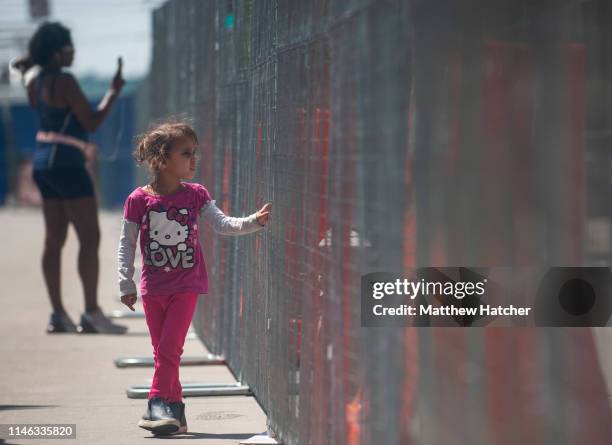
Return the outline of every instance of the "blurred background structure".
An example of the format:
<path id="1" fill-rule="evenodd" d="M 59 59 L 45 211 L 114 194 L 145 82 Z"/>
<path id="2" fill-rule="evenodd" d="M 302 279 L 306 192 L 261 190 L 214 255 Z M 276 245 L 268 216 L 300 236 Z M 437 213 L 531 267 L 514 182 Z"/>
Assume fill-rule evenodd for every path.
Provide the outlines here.
<path id="1" fill-rule="evenodd" d="M 202 155 L 200 178 L 226 214 L 245 215 L 268 200 L 274 203 L 273 221 L 264 235 L 229 240 L 206 234 L 204 241 L 212 278 L 211 293 L 201 299 L 195 323 L 200 338 L 213 353 L 223 354 L 238 380 L 249 385 L 268 416 L 271 427 L 285 444 L 607 444 L 612 438 L 610 347 L 598 348 L 594 329 L 560 329 L 360 328 L 360 275 L 377 271 L 399 272 L 418 266 L 532 267 L 610 265 L 611 201 L 610 165 L 611 119 L 612 5 L 605 0 L 270 0 L 171 0 L 153 10 L 150 70 L 128 100 L 131 119 L 116 160 L 98 167 L 100 192 L 106 206 L 120 203 L 136 181 L 129 157 L 129 137 L 149 122 L 172 114 L 192 118 L 199 135 Z M 5 179 L 16 172 L 13 157 L 27 148 L 11 130 L 27 118 L 4 119 Z M 108 141 L 117 137 L 117 127 L 112 127 Z"/>
<path id="2" fill-rule="evenodd" d="M 148 72 L 151 50 L 151 10 L 160 4 L 160 0 L 105 1 L 92 3 L 73 0 L 1 0 L 0 5 L 0 106 L 1 111 L 0 140 L 0 204 L 11 203 L 22 205 L 40 205 L 40 196 L 31 179 L 31 166 L 29 161 L 35 145 L 36 115 L 29 107 L 20 75 L 9 67 L 10 60 L 26 53 L 29 39 L 39 24 L 45 21 L 60 21 L 70 28 L 76 45 L 76 57 L 72 72 L 77 76 L 86 96 L 94 103 L 98 103 L 108 87 L 116 66 L 116 58 L 122 55 L 125 62 L 124 74 L 127 84 L 108 119 L 93 136 L 99 151 L 99 159 L 94 168 L 101 205 L 111 208 L 121 206 L 126 195 L 133 188 L 135 171 L 131 157 L 132 144 L 137 126 L 137 93 L 142 80 Z"/>

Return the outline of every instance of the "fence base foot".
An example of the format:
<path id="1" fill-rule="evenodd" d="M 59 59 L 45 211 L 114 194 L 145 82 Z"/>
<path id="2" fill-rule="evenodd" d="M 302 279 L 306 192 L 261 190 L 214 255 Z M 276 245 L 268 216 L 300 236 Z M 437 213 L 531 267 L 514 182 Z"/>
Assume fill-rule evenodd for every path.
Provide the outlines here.
<path id="1" fill-rule="evenodd" d="M 109 318 L 116 319 L 136 319 L 145 318 L 145 315 L 143 311 L 136 311 L 112 310 L 108 316 Z"/>
<path id="2" fill-rule="evenodd" d="M 190 384 L 182 384 L 182 393 L 183 397 L 225 396 L 236 395 L 245 395 L 250 396 L 252 393 L 249 387 L 238 383 L 234 384 L 203 384 L 194 383 Z M 127 388 L 126 393 L 128 398 L 137 399 L 147 399 L 150 389 L 150 385 L 135 385 Z"/>
<path id="3" fill-rule="evenodd" d="M 276 439 L 271 437 L 267 435 L 256 435 L 244 440 L 242 440 L 238 443 L 242 445 L 261 444 L 275 444 L 282 445 L 282 443 L 277 441 Z"/>
<path id="4" fill-rule="evenodd" d="M 201 357 L 183 357 L 180 362 L 180 366 L 191 366 L 214 365 L 224 365 L 225 361 L 223 357 L 211 354 L 207 356 Z M 154 361 L 153 357 L 122 357 L 114 360 L 115 366 L 119 368 L 144 367 L 154 367 Z"/>

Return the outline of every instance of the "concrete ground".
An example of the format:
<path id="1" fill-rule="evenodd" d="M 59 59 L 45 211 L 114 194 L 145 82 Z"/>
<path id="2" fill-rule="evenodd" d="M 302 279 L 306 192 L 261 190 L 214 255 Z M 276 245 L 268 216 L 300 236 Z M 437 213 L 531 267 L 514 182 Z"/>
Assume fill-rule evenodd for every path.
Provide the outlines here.
<path id="1" fill-rule="evenodd" d="M 205 445 L 232 444 L 266 430 L 266 416 L 253 398 L 242 396 L 185 398 L 189 431 L 186 435 L 157 439 L 136 425 L 146 406 L 146 400 L 128 399 L 124 390 L 131 385 L 151 384 L 152 368 L 119 369 L 112 364 L 115 358 L 133 356 L 151 356 L 152 352 L 144 319 L 126 320 L 130 332 L 123 336 L 65 334 L 47 336 L 45 329 L 50 310 L 40 267 L 44 230 L 40 209 L 14 208 L 0 208 L 0 240 L 2 248 L 0 263 L 0 278 L 3 285 L 0 316 L 0 424 L 48 424 L 53 423 L 76 424 L 76 440 L 32 440 L 0 438 L 0 444 L 68 443 L 73 444 L 150 444 L 158 440 L 177 440 L 194 439 Z M 102 211 L 100 218 L 102 237 L 100 252 L 101 269 L 99 291 L 100 305 L 106 313 L 123 307 L 116 297 L 116 249 L 120 224 L 120 213 Z M 66 308 L 76 323 L 83 308 L 82 293 L 76 267 L 78 247 L 75 233 L 71 227 L 62 262 L 63 295 Z M 235 380 L 225 366 L 181 367 L 182 383 L 231 383 Z M 185 343 L 185 356 L 201 356 L 208 353 L 199 340 L 192 336 Z"/>

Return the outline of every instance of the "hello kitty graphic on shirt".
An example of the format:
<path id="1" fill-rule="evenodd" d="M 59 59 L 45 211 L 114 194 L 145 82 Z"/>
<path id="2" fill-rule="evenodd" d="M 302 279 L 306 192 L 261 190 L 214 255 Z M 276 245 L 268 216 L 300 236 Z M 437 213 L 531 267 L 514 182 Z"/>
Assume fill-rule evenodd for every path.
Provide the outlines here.
<path id="1" fill-rule="evenodd" d="M 151 241 L 149 246 L 151 250 L 157 249 L 161 246 L 177 246 L 178 251 L 184 251 L 188 248 L 185 242 L 189 234 L 188 219 L 188 209 L 184 208 L 178 210 L 174 207 L 165 212 L 149 211 L 149 236 Z"/>
<path id="2" fill-rule="evenodd" d="M 162 269 L 166 272 L 176 269 L 188 269 L 194 267 L 193 248 L 188 243 L 190 240 L 189 213 L 189 209 L 183 208 L 170 207 L 168 210 L 149 210 L 148 215 L 148 232 L 149 240 L 147 248 L 145 248 L 145 263 Z"/>

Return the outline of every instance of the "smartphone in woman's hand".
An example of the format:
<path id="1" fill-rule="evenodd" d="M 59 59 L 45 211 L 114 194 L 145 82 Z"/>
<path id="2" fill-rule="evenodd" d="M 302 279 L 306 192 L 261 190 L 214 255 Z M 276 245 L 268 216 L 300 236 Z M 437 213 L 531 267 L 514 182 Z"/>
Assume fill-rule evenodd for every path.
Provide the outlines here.
<path id="1" fill-rule="evenodd" d="M 113 77 L 112 84 L 112 88 L 118 91 L 119 92 L 122 88 L 125 83 L 124 79 L 122 77 L 122 70 L 123 64 L 122 57 L 118 57 L 117 60 L 117 70 L 115 76 Z"/>

